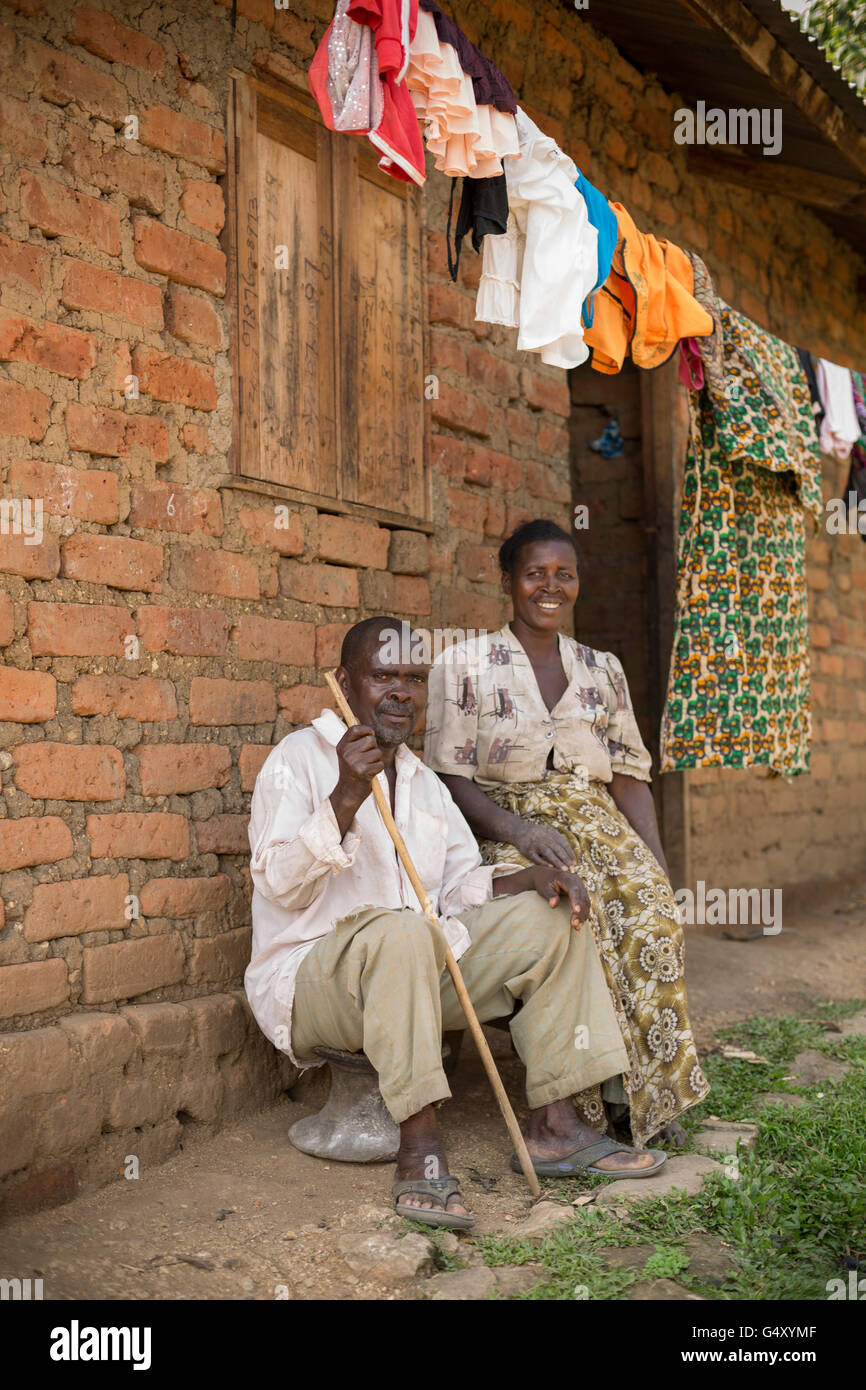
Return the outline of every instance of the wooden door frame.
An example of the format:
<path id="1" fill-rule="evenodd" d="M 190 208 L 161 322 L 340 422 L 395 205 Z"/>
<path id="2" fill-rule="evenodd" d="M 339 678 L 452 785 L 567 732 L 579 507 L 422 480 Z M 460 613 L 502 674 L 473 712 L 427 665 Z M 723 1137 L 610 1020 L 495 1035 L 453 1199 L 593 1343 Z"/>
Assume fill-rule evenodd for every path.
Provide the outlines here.
<path id="1" fill-rule="evenodd" d="M 669 665 L 673 641 L 677 586 L 677 548 L 684 456 L 684 433 L 681 418 L 681 389 L 678 374 L 678 353 L 662 367 L 641 373 L 642 446 L 646 559 L 650 590 L 648 600 L 651 701 L 653 727 L 659 731 L 666 698 Z M 662 841 L 674 888 L 691 886 L 692 863 L 688 772 L 669 772 L 655 776 L 653 788 Z M 652 751 L 657 766 L 659 755 L 658 744 Z"/>

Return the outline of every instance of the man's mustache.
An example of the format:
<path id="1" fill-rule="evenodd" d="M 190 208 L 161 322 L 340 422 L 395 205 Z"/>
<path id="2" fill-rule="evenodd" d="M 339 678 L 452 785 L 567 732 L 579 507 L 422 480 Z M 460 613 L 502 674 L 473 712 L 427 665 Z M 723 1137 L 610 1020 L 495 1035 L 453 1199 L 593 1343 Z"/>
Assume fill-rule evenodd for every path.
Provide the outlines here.
<path id="1" fill-rule="evenodd" d="M 377 715 L 387 715 L 389 714 L 401 716 L 406 715 L 411 715 L 412 711 L 410 707 L 402 703 L 397 703 L 385 701 L 377 707 Z"/>

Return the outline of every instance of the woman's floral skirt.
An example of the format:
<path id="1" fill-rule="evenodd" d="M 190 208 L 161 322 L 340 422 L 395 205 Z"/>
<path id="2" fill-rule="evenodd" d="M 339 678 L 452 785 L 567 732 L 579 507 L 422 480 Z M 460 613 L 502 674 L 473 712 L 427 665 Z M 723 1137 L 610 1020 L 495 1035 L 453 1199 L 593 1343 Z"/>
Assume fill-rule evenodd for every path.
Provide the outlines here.
<path id="1" fill-rule="evenodd" d="M 664 1126 L 707 1095 L 710 1088 L 700 1066 L 688 1015 L 685 990 L 683 934 L 671 885 L 650 850 L 618 809 L 604 783 L 595 780 L 585 785 L 577 775 L 552 773 L 541 782 L 504 784 L 484 790 L 495 802 L 524 819 L 554 826 L 569 840 L 592 904 L 590 920 L 629 1059 L 629 1069 L 622 1079 L 630 1110 L 630 1123 L 634 1143 L 641 1148 Z M 601 1086 L 595 1086 L 574 1098 L 579 1113 L 588 1124 L 602 1131 L 606 1126 Z M 524 861 L 511 845 L 482 840 L 481 849 L 485 863 Z"/>

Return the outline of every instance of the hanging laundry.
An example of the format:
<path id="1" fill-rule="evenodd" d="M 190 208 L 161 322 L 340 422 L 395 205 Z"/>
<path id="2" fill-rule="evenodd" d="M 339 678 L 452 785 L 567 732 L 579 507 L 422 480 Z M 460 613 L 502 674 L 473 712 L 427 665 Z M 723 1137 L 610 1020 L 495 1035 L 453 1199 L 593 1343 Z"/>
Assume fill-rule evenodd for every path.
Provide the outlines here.
<path id="1" fill-rule="evenodd" d="M 513 90 L 504 75 L 468 38 L 451 17 L 445 14 L 434 0 L 419 0 L 421 10 L 432 14 L 440 42 L 455 49 L 461 68 L 472 80 L 476 104 L 494 106 L 499 111 L 516 114 L 517 103 Z"/>
<path id="2" fill-rule="evenodd" d="M 691 422 L 681 517 L 676 625 L 667 696 L 661 731 L 661 770 L 668 771 L 704 766 L 768 766 L 774 774 L 791 775 L 808 770 L 810 738 L 809 643 L 805 557 L 805 516 L 822 517 L 821 473 L 807 382 L 795 350 L 723 304 L 722 309 L 726 393 L 720 396 L 707 389 L 689 397 Z"/>
<path id="3" fill-rule="evenodd" d="M 588 357 L 581 320 L 582 306 L 596 281 L 598 232 L 589 220 L 586 203 L 576 186 L 577 172 L 572 160 L 518 107 L 516 122 L 520 145 L 519 158 L 506 160 L 505 169 L 510 212 L 505 236 L 486 237 L 483 244 L 483 269 L 476 302 L 476 319 L 518 328 L 517 348 L 539 353 L 543 362 L 567 368 L 582 364 Z"/>
<path id="4" fill-rule="evenodd" d="M 808 382 L 816 431 L 819 435 L 824 416 L 824 409 L 818 386 L 814 363 L 809 352 L 801 348 L 797 348 L 796 350 Z"/>
<path id="5" fill-rule="evenodd" d="M 702 362 L 704 379 L 709 389 L 721 395 L 725 388 L 723 337 L 721 306 L 713 281 L 707 268 L 700 256 L 693 252 L 686 252 L 693 267 L 693 294 L 696 301 L 710 316 L 715 329 L 711 335 L 693 339 L 696 351 Z"/>
<path id="6" fill-rule="evenodd" d="M 417 0 L 338 0 L 335 16 L 319 44 L 308 71 L 309 86 L 328 129 L 364 135 L 380 153 L 379 165 L 384 171 L 401 180 L 423 185 L 426 175 L 424 151 L 412 97 L 405 83 L 396 80 L 407 65 L 409 42 L 417 20 Z"/>
<path id="7" fill-rule="evenodd" d="M 634 363 L 645 370 L 662 365 L 673 355 L 681 339 L 711 335 L 714 325 L 710 315 L 694 298 L 694 270 L 685 252 L 671 242 L 640 232 L 627 210 L 621 204 L 613 203 L 612 208 L 617 218 L 619 238 L 612 260 L 612 294 L 598 305 L 603 309 L 586 333 L 586 340 L 592 352 L 592 366 L 598 370 L 609 373 L 620 371 L 628 348 Z M 628 282 L 629 290 L 625 291 L 622 281 Z"/>
<path id="8" fill-rule="evenodd" d="M 451 246 L 451 223 L 454 192 L 456 181 L 452 182 L 446 236 L 449 270 L 452 281 L 456 282 L 463 239 L 470 231 L 474 251 L 480 252 L 484 237 L 488 235 L 503 235 L 506 230 L 509 210 L 505 174 L 486 179 L 464 179 L 454 239 L 454 255 Z"/>
<path id="9" fill-rule="evenodd" d="M 598 264 L 595 284 L 583 307 L 582 320 L 585 328 L 593 324 L 595 293 L 604 285 L 610 273 L 613 255 L 618 239 L 618 227 L 616 218 L 606 198 L 579 171 L 576 185 L 586 204 L 588 217 L 598 234 L 597 249 Z"/>
<path id="10" fill-rule="evenodd" d="M 698 391 L 704 388 L 705 382 L 704 364 L 699 351 L 699 339 L 690 338 L 682 340 L 680 344 L 680 354 L 679 375 L 682 383 L 689 391 Z"/>
<path id="11" fill-rule="evenodd" d="M 823 452 L 834 455 L 842 461 L 849 460 L 852 447 L 860 438 L 860 428 L 855 409 L 851 375 L 850 370 L 820 358 L 815 369 L 819 393 L 825 412 L 820 431 L 820 444 Z"/>
<path id="12" fill-rule="evenodd" d="M 461 66 L 457 51 L 451 44 L 440 41 L 433 15 L 422 9 L 411 44 L 406 79 L 418 117 L 422 120 L 428 150 L 433 154 L 437 169 L 451 176 L 493 177 L 502 172 L 502 157 L 520 152 L 514 115 L 490 105 L 477 103 L 472 79 Z"/>

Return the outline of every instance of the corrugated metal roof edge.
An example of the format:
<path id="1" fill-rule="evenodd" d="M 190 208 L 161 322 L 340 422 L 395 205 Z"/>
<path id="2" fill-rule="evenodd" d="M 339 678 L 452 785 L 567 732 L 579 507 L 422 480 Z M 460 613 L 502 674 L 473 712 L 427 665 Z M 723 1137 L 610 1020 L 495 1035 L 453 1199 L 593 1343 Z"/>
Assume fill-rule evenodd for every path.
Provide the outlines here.
<path id="1" fill-rule="evenodd" d="M 784 9 L 777 0 L 743 0 L 744 4 L 787 51 L 857 126 L 861 132 L 866 133 L 866 103 L 856 90 L 831 63 L 824 50 L 816 40 L 801 30 L 797 16 Z"/>

